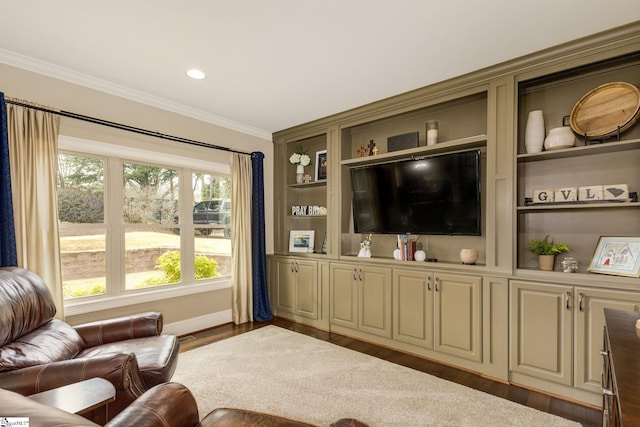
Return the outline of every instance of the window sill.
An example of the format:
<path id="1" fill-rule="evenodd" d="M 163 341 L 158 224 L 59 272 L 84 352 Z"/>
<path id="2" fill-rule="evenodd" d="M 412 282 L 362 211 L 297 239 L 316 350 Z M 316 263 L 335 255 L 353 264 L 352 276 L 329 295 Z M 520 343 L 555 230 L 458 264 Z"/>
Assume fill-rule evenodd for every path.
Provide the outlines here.
<path id="1" fill-rule="evenodd" d="M 161 289 L 147 290 L 143 292 L 127 293 L 116 296 L 111 296 L 107 295 L 102 297 L 89 298 L 67 301 L 64 306 L 64 312 L 65 316 L 70 316 L 77 315 L 121 307 L 166 299 L 214 291 L 223 289 L 230 288 L 232 282 L 230 278 L 207 283 L 201 283 Z"/>

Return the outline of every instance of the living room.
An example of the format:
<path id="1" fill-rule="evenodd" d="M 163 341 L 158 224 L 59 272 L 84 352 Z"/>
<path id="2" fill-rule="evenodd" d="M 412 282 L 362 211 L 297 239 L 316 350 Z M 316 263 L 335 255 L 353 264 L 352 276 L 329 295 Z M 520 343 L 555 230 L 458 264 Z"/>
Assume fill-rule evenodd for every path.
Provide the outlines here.
<path id="1" fill-rule="evenodd" d="M 180 102 L 140 92 L 112 82 L 104 75 L 90 80 L 82 70 L 71 71 L 49 58 L 31 58 L 28 52 L 14 52 L 8 44 L 0 57 L 0 78 L 5 96 L 84 115 L 245 152 L 261 151 L 265 154 L 264 171 L 266 250 L 272 288 L 279 260 L 285 268 L 292 259 L 315 262 L 318 278 L 316 301 L 320 321 L 301 319 L 302 323 L 375 342 L 376 338 L 343 323 L 330 321 L 330 307 L 330 280 L 321 278 L 328 274 L 330 261 L 343 261 L 350 263 L 383 261 L 397 267 L 391 259 L 395 237 L 373 235 L 373 260 L 358 260 L 355 254 L 363 236 L 349 230 L 346 179 L 329 178 L 323 203 L 292 202 L 286 191 L 293 190 L 294 168 L 287 162 L 297 143 L 307 144 L 310 155 L 323 149 L 328 151 L 329 172 L 358 164 L 356 151 L 364 141 L 386 142 L 387 130 L 377 131 L 371 122 L 406 113 L 397 104 L 414 95 L 421 99 L 407 110 L 423 110 L 417 118 L 408 118 L 409 128 L 424 120 L 424 115 L 443 110 L 455 110 L 454 101 L 460 93 L 470 97 L 473 105 L 494 105 L 493 96 L 505 96 L 505 106 L 514 95 L 502 92 L 463 90 L 447 99 L 448 86 L 468 82 L 470 78 L 482 79 L 483 72 L 499 74 L 500 65 L 495 62 L 484 63 L 473 69 L 461 69 L 425 85 L 413 86 L 361 103 L 316 113 L 299 121 L 277 122 L 279 127 L 253 125 L 234 120 L 223 120 L 224 112 L 204 114 L 195 107 L 188 108 Z M 520 248 L 529 237 L 544 237 L 544 230 L 528 231 L 518 236 L 515 216 L 534 216 L 522 206 L 516 215 L 512 208 L 521 201 L 512 169 L 494 170 L 489 174 L 493 187 L 483 190 L 483 229 L 480 237 L 455 238 L 455 245 L 441 235 L 424 240 L 441 263 L 434 268 L 448 270 L 447 262 L 455 262 L 462 247 L 479 247 L 478 265 L 461 270 L 459 266 L 451 267 L 452 272 L 500 279 L 496 283 L 518 278 L 516 271 L 532 269 L 533 258 Z M 152 310 L 162 311 L 165 318 L 165 332 L 181 335 L 231 322 L 232 279 L 226 277 L 211 283 L 200 283 L 197 287 L 167 289 L 152 296 L 153 292 L 109 299 L 77 299 L 64 302 L 65 321 L 74 324 Z M 74 153 L 83 145 L 111 144 L 125 152 L 128 148 L 182 159 L 184 163 L 205 161 L 222 172 L 229 164 L 228 151 L 168 141 L 149 135 L 142 135 L 62 116 L 60 120 L 61 147 Z M 563 49 L 570 49 L 573 63 L 578 64 L 580 43 L 602 52 L 593 55 L 600 60 L 613 55 L 602 47 L 607 42 L 614 43 L 622 32 L 629 45 L 616 47 L 621 55 L 636 51 L 633 33 L 637 31 L 632 14 L 626 13 L 601 28 L 609 32 L 595 34 L 586 24 L 582 33 L 542 46 L 551 49 L 550 57 L 559 64 Z M 454 365 L 508 381 L 509 318 L 504 314 L 497 329 L 474 331 L 474 337 L 483 334 L 501 337 L 491 344 L 501 348 L 497 353 L 504 359 L 494 365 L 480 369 L 478 361 L 453 355 Z M 484 134 L 482 141 L 475 140 L 461 148 L 488 147 L 504 135 L 522 137 L 515 119 L 500 123 L 499 114 L 506 112 L 486 109 L 487 119 L 479 132 L 447 137 L 445 123 L 441 121 L 440 136 L 444 142 Z M 289 251 L 290 230 L 315 228 L 315 251 L 320 252 L 323 233 L 329 234 L 327 256 L 298 254 Z M 326 218 L 289 218 L 291 205 L 326 205 L 333 216 Z M 584 273 L 595 248 L 591 237 L 571 241 Z M 287 311 L 286 304 L 273 299 L 279 290 L 271 288 L 272 304 L 277 314 L 297 321 L 301 318 Z M 510 156 L 506 151 L 490 154 L 482 170 L 510 163 L 520 152 L 497 163 L 498 155 Z M 538 378 L 528 383 L 532 387 L 563 395 L 566 386 L 548 385 Z M 543 282 L 547 279 L 564 284 L 557 276 L 544 276 L 537 272 L 519 277 Z M 578 391 L 572 398 L 593 404 L 599 399 Z M 622 281 L 624 290 L 632 290 L 638 281 L 633 278 L 613 279 Z M 585 282 L 596 287 L 608 279 L 590 277 Z M 349 112 L 352 108 L 369 117 L 353 119 Z M 399 344 L 399 348 L 415 352 L 420 346 Z M 624 137 L 634 139 L 638 131 L 635 125 Z M 418 129 L 421 140 L 427 135 L 422 122 Z M 525 78 L 521 69 L 518 78 L 525 82 L 541 76 Z M 377 342 L 382 345 L 397 345 L 385 338 Z M 312 138 L 328 134 L 325 141 L 319 143 Z M 432 350 L 425 350 L 424 357 L 436 357 Z M 532 162 L 523 158 L 515 169 Z M 630 22 L 633 26 L 622 31 L 619 26 Z M 194 94 L 200 90 L 190 85 L 189 90 Z M 384 108 L 395 110 L 393 114 L 383 113 Z M 520 381 L 529 380 L 525 372 Z M 475 342 L 475 347 L 489 344 Z M 577 279 L 568 281 L 575 287 Z M 561 118 L 567 111 L 555 114 Z M 340 93 L 344 88 L 330 92 Z"/>

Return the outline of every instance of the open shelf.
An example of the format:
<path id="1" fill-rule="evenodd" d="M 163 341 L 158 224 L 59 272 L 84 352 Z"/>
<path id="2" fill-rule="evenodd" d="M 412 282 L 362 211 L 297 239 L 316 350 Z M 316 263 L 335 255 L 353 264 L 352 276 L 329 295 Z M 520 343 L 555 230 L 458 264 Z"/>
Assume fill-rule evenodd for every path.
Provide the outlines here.
<path id="1" fill-rule="evenodd" d="M 590 145 L 573 147 L 565 149 L 547 151 L 543 151 L 539 153 L 527 154 L 521 154 L 517 156 L 518 162 L 530 162 L 569 158 L 627 151 L 640 149 L 640 139 L 631 139 L 633 140 L 605 142 L 600 143 L 591 141 Z"/>
<path id="2" fill-rule="evenodd" d="M 326 180 L 322 180 L 324 181 L 314 181 L 306 183 L 296 184 L 289 184 L 288 187 L 291 188 L 300 188 L 298 189 L 314 187 L 326 186 Z"/>
<path id="3" fill-rule="evenodd" d="M 450 153 L 459 150 L 478 148 L 486 146 L 487 135 L 482 134 L 444 142 L 428 146 L 421 146 L 410 149 L 389 152 L 371 156 L 367 156 L 359 158 L 354 158 L 341 161 L 341 164 L 345 166 L 358 166 L 387 161 L 413 157 L 428 156 L 443 153 Z"/>
<path id="4" fill-rule="evenodd" d="M 640 203 L 636 202 L 602 202 L 600 203 L 559 203 L 539 204 L 524 206 L 518 206 L 517 209 L 519 212 L 542 211 L 547 210 L 551 211 L 577 209 L 599 209 L 622 208 L 636 208 L 640 207 Z"/>

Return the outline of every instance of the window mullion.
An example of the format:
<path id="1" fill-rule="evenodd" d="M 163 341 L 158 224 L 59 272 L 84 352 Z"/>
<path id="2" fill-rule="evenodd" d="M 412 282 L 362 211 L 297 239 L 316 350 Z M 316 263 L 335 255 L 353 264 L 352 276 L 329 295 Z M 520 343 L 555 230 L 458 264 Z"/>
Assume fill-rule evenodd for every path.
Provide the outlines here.
<path id="1" fill-rule="evenodd" d="M 108 219 L 107 224 L 107 232 L 108 238 L 106 243 L 107 261 L 107 289 L 109 294 L 114 295 L 118 295 L 124 292 L 125 288 L 125 271 L 124 267 L 125 263 L 125 229 L 123 221 L 123 190 L 122 186 L 123 180 L 123 163 L 121 159 L 113 157 L 107 158 L 108 166 L 106 179 L 108 183 L 106 190 L 107 215 Z"/>
<path id="2" fill-rule="evenodd" d="M 193 223 L 193 207 L 194 205 L 192 183 L 192 171 L 188 169 L 181 169 L 180 188 L 180 214 L 181 222 L 180 230 L 182 253 L 181 259 L 182 283 L 193 283 L 195 279 L 194 268 L 195 241 L 194 237 L 195 233 Z"/>

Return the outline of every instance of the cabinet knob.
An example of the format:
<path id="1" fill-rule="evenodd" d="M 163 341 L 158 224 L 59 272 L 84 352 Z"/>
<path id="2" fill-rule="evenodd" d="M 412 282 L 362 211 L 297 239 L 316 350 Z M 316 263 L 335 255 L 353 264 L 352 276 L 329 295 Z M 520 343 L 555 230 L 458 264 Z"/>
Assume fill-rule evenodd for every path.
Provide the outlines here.
<path id="1" fill-rule="evenodd" d="M 439 292 L 439 277 L 436 276 L 435 279 L 435 292 Z"/>
<path id="2" fill-rule="evenodd" d="M 430 291 L 431 291 L 431 276 L 428 276 L 427 279 L 427 290 Z"/>
<path id="3" fill-rule="evenodd" d="M 567 291 L 565 296 L 566 304 L 566 309 L 569 310 L 571 309 L 570 304 L 571 291 Z"/>

